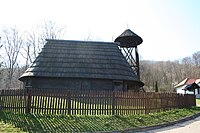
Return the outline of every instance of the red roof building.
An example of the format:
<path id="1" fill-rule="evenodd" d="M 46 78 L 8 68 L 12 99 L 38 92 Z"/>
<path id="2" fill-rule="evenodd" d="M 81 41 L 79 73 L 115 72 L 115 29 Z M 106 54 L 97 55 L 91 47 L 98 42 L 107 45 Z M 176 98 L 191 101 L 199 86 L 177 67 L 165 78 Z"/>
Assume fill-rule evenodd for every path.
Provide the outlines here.
<path id="1" fill-rule="evenodd" d="M 197 83 L 197 85 L 200 81 L 200 79 L 196 78 L 187 78 L 185 79 L 176 85 L 174 88 L 177 88 L 185 85 L 189 85 L 195 83 Z"/>
<path id="2" fill-rule="evenodd" d="M 173 87 L 175 88 L 177 93 L 186 94 L 194 94 L 198 97 L 200 97 L 200 88 L 196 87 L 195 86 L 195 90 L 194 88 L 192 92 L 190 89 L 187 89 L 188 87 L 194 85 L 192 84 L 196 84 L 196 86 L 200 86 L 200 79 L 198 78 L 187 78 L 185 79 Z"/>

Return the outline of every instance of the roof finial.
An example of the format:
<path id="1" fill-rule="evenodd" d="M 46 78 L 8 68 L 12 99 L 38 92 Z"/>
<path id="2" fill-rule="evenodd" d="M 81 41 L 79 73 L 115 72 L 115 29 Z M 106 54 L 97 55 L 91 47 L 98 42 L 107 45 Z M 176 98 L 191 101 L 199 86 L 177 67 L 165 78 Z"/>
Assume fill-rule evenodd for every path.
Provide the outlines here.
<path id="1" fill-rule="evenodd" d="M 127 22 L 127 29 L 129 29 L 129 24 Z"/>

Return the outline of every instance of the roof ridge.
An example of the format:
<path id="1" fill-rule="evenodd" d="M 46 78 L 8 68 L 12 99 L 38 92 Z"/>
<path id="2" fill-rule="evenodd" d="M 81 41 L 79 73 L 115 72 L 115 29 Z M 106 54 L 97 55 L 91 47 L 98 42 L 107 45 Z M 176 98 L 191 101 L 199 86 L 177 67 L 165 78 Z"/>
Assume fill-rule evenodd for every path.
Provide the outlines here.
<path id="1" fill-rule="evenodd" d="M 116 45 L 120 44 L 117 42 L 113 42 L 101 41 L 91 41 L 77 40 L 71 40 L 57 39 L 46 39 L 47 42 L 74 42 L 81 43 L 79 42 L 84 43 L 106 43 L 110 44 L 108 43 L 113 44 L 118 44 Z"/>

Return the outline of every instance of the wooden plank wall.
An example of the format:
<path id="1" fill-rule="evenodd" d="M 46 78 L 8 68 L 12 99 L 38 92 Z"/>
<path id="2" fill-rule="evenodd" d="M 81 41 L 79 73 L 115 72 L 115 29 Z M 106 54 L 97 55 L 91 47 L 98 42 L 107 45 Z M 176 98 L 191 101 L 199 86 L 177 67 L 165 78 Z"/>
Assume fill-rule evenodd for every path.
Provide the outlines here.
<path id="1" fill-rule="evenodd" d="M 147 93 L 139 92 L 124 92 L 102 91 L 71 91 L 57 90 L 37 89 L 33 89 L 27 90 L 5 90 L 1 92 L 0 96 L 0 109 L 6 110 L 23 113 L 46 114 L 57 114 L 80 115 L 118 115 L 141 114 L 145 114 L 178 108 L 189 107 L 196 105 L 195 100 L 195 95 L 184 95 L 173 93 L 163 93 L 145 92 Z"/>

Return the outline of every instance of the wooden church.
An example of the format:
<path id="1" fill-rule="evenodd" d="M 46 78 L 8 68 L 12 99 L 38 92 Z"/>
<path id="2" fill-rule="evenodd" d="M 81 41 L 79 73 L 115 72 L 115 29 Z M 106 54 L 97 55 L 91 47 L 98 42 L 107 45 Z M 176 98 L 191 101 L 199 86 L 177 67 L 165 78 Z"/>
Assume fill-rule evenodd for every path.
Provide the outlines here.
<path id="1" fill-rule="evenodd" d="M 136 48 L 141 42 L 142 44 L 142 39 L 131 31 L 127 30 L 113 42 L 105 42 L 83 41 L 62 40 L 58 40 L 48 39 L 42 50 L 32 64 L 18 80 L 23 81 L 24 87 L 29 86 L 33 88 L 54 89 L 81 90 L 114 90 L 118 91 L 137 90 L 145 84 L 139 80 L 139 60 L 138 58 L 134 69 L 126 58 L 128 57 L 124 56 L 121 48 L 128 47 Z M 127 32 L 132 34 L 124 34 Z"/>

